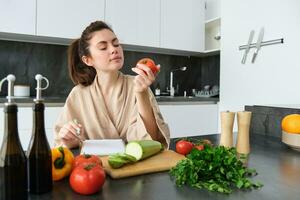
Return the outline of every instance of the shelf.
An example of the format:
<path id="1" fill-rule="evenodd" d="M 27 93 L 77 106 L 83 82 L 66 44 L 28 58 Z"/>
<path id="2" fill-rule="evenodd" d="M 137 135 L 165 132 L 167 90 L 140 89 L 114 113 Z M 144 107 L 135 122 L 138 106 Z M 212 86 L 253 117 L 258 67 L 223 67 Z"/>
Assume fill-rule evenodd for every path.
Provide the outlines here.
<path id="1" fill-rule="evenodd" d="M 215 49 L 205 50 L 204 53 L 206 56 L 215 55 L 221 54 L 220 53 L 220 49 L 219 48 Z"/>
<path id="2" fill-rule="evenodd" d="M 221 18 L 217 17 L 219 18 L 214 18 L 206 21 L 205 24 L 205 52 L 212 53 L 219 53 L 220 49 L 220 38 L 217 38 L 216 40 L 216 36 L 221 36 L 220 31 L 221 33 Z"/>
<path id="3" fill-rule="evenodd" d="M 220 26 L 221 22 L 221 18 L 219 17 L 205 21 L 205 28 L 210 28 L 218 26 Z"/>

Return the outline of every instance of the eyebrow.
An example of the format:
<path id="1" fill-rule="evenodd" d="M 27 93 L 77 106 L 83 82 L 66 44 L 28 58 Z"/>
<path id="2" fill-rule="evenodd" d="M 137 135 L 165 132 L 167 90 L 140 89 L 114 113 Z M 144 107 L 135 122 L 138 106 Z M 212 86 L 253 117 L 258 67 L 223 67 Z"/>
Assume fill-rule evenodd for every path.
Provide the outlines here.
<path id="1" fill-rule="evenodd" d="M 105 44 L 109 43 L 106 41 L 101 41 L 96 44 L 98 45 Z M 119 39 L 117 38 L 115 38 L 111 40 L 112 42 L 113 43 Z"/>

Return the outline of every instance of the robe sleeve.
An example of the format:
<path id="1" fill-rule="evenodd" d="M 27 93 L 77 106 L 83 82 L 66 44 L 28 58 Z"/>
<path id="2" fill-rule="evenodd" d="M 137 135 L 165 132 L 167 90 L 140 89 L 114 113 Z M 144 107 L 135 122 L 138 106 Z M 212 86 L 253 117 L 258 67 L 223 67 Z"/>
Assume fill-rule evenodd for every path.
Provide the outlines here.
<path id="1" fill-rule="evenodd" d="M 164 120 L 162 115 L 159 109 L 159 107 L 155 98 L 151 90 L 149 88 L 148 90 L 150 101 L 158 129 L 158 141 L 162 143 L 167 149 L 169 148 L 170 140 L 170 133 L 168 125 Z M 150 140 L 152 139 L 150 135 L 147 131 L 143 121 L 137 110 L 137 106 L 135 106 L 133 113 L 132 111 L 133 115 L 130 118 L 129 124 L 130 124 L 126 134 L 127 140 L 127 141 L 138 140 L 144 140 L 148 139 Z"/>
<path id="2" fill-rule="evenodd" d="M 76 110 L 77 106 L 73 106 L 77 104 L 76 99 L 77 101 L 76 94 L 77 96 L 76 87 L 78 86 L 74 87 L 68 96 L 66 100 L 66 102 L 61 113 L 60 114 L 54 126 L 54 146 L 58 146 L 62 145 L 61 139 L 60 139 L 59 135 L 58 135 L 61 128 L 68 122 L 74 119 L 77 114 L 80 111 Z"/>

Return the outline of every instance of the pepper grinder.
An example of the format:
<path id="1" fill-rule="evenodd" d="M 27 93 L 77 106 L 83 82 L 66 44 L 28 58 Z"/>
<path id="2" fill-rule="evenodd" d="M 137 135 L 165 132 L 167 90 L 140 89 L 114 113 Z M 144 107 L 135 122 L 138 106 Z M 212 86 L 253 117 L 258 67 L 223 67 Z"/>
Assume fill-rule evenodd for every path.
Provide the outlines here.
<path id="1" fill-rule="evenodd" d="M 251 117 L 252 113 L 248 111 L 239 111 L 241 112 L 237 112 L 238 130 L 238 136 L 236 146 L 238 155 L 239 154 L 243 154 L 247 156 L 250 152 L 249 132 L 250 127 Z"/>
<path id="2" fill-rule="evenodd" d="M 226 112 L 221 112 L 221 131 L 220 146 L 222 146 L 229 147 L 229 148 L 233 147 L 233 127 L 235 115 L 235 112 L 225 111 Z"/>

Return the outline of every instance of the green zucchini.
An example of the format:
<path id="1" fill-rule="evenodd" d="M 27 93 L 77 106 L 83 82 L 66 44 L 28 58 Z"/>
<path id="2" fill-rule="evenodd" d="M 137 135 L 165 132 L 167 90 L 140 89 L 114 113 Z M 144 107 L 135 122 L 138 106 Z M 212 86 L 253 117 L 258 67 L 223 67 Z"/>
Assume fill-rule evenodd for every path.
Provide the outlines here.
<path id="1" fill-rule="evenodd" d="M 163 145 L 160 142 L 152 140 L 143 140 L 139 141 L 132 141 L 127 144 L 125 148 L 125 153 L 132 156 L 136 158 L 137 161 L 147 158 L 158 153 L 164 149 Z"/>
<path id="2" fill-rule="evenodd" d="M 119 168 L 126 164 L 132 163 L 137 161 L 135 157 L 132 156 L 125 153 L 115 153 L 117 154 L 113 154 L 108 157 L 108 161 L 109 165 L 113 168 Z"/>
<path id="3" fill-rule="evenodd" d="M 126 164 L 127 164 L 128 161 L 125 160 L 119 157 L 109 157 L 108 162 L 111 167 L 115 169 L 115 168 L 119 168 Z"/>

